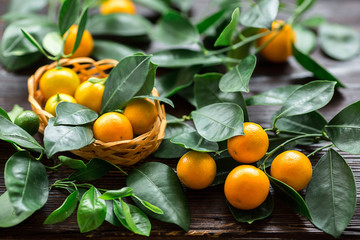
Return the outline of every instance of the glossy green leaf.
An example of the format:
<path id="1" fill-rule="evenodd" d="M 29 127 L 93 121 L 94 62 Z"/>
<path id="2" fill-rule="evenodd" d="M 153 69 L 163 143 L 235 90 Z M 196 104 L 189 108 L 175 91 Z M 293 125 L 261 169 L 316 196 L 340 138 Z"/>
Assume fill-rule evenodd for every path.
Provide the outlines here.
<path id="1" fill-rule="evenodd" d="M 213 157 L 216 163 L 216 175 L 214 180 L 211 185 L 212 186 L 221 185 L 219 184 L 224 184 L 227 177 L 230 172 L 236 167 L 240 165 L 240 163 L 235 160 L 229 155 L 228 151 L 224 152 L 219 155 L 216 155 Z"/>
<path id="2" fill-rule="evenodd" d="M 82 105 L 74 103 L 68 102 L 60 102 L 56 107 L 56 116 L 54 126 L 61 125 L 84 125 L 88 123 L 90 123 L 94 121 L 98 118 L 98 114 L 94 111 Z"/>
<path id="3" fill-rule="evenodd" d="M 119 198 L 131 196 L 133 194 L 133 190 L 131 188 L 127 187 L 123 187 L 123 188 L 116 190 L 111 190 L 107 191 L 100 196 L 100 199 L 109 200 L 119 199 Z"/>
<path id="4" fill-rule="evenodd" d="M 144 95 L 142 96 L 136 96 L 132 99 L 144 99 L 157 100 L 162 103 L 166 103 L 167 104 L 173 108 L 175 107 L 174 104 L 171 99 L 163 97 L 161 97 L 150 95 Z"/>
<path id="5" fill-rule="evenodd" d="M 80 181 L 92 181 L 97 179 L 100 178 L 106 174 L 111 170 L 116 168 L 112 165 L 112 164 L 104 160 L 96 158 L 92 158 L 86 165 L 86 168 L 82 168 L 71 174 L 67 179 L 71 181 L 73 180 Z"/>
<path id="6" fill-rule="evenodd" d="M 78 26 L 76 37 L 74 45 L 73 44 L 72 55 L 77 50 L 82 40 L 82 37 L 85 30 L 88 17 L 88 8 L 85 8 L 82 12 L 82 14 L 81 14 Z"/>
<path id="7" fill-rule="evenodd" d="M 213 152 L 217 151 L 219 147 L 217 143 L 215 142 L 211 142 L 207 140 L 202 137 L 195 131 L 196 132 L 184 133 L 183 133 L 174 137 L 170 140 L 173 143 L 183 147 L 187 149 L 189 149 L 200 152 Z"/>
<path id="8" fill-rule="evenodd" d="M 12 121 L 9 116 L 7 112 L 3 109 L 0 107 L 0 115 L 4 117 L 6 119 L 10 121 Z"/>
<path id="9" fill-rule="evenodd" d="M 147 236 L 151 235 L 150 234 L 151 228 L 151 224 L 148 218 L 144 212 L 143 212 L 137 207 L 133 205 L 125 203 L 124 201 L 120 199 L 121 209 L 122 207 L 122 212 L 126 222 L 130 229 L 132 231 L 137 234 Z"/>
<path id="10" fill-rule="evenodd" d="M 121 106 L 128 101 L 140 90 L 147 79 L 148 74 L 150 69 L 150 57 L 145 55 L 134 55 L 125 58 L 118 63 L 111 71 L 105 83 L 105 88 L 102 101 L 101 114 L 114 110 Z"/>
<path id="11" fill-rule="evenodd" d="M 246 103 L 248 106 L 255 105 L 283 105 L 287 99 L 294 91 L 298 89 L 302 85 L 290 85 L 282 87 L 276 88 L 275 88 L 268 90 L 256 95 L 250 97 L 246 99 Z"/>
<path id="12" fill-rule="evenodd" d="M 46 155 L 50 158 L 52 156 L 56 153 L 61 152 L 79 149 L 86 146 L 90 144 L 94 141 L 92 129 L 86 126 L 66 126 L 62 125 L 58 126 L 54 126 L 54 118 L 50 118 L 44 132 L 44 143 Z"/>
<path id="13" fill-rule="evenodd" d="M 46 170 L 42 163 L 36 160 L 26 151 L 22 151 L 16 153 L 10 157 L 6 163 L 4 172 L 5 178 L 5 183 L 9 196 L 9 198 L 17 214 L 21 214 L 21 212 L 28 212 L 40 209 L 47 201 L 49 192 L 49 184 Z"/>
<path id="14" fill-rule="evenodd" d="M 77 214 L 77 220 L 81 233 L 88 232 L 93 230 L 97 228 L 104 222 L 106 215 L 106 205 L 105 200 L 99 199 L 100 193 L 96 188 L 92 186 L 82 197 L 78 207 Z"/>
<path id="15" fill-rule="evenodd" d="M 118 224 L 116 223 L 118 222 L 123 226 L 129 230 L 132 231 L 130 227 L 126 221 L 124 214 L 124 213 L 121 202 L 118 200 L 113 200 L 113 211 L 117 220 L 115 221 L 118 221 L 114 223 Z"/>
<path id="16" fill-rule="evenodd" d="M 138 202 L 148 209 L 154 213 L 159 214 L 163 214 L 163 212 L 159 207 L 155 206 L 152 204 L 148 202 L 141 199 L 135 195 L 133 195 L 133 200 L 136 202 Z"/>
<path id="17" fill-rule="evenodd" d="M 327 135 L 334 144 L 340 149 L 347 152 L 355 154 L 360 154 L 360 100 L 348 106 L 342 110 L 332 119 L 330 121 L 325 127 L 325 131 Z"/>
<path id="18" fill-rule="evenodd" d="M 80 12 L 80 6 L 81 8 L 80 1 L 78 0 L 65 0 L 62 4 L 59 13 L 58 20 L 59 32 L 62 37 L 70 27 L 74 24 L 77 19 Z"/>
<path id="19" fill-rule="evenodd" d="M 357 198 L 356 193 L 356 183 L 351 169 L 342 156 L 331 148 L 318 162 L 314 169 L 312 178 L 307 188 L 306 199 L 312 218 L 312 223 L 318 228 L 334 237 L 338 238 L 348 225 L 355 211 Z"/>
<path id="20" fill-rule="evenodd" d="M 15 118 L 25 110 L 20 106 L 17 104 L 15 104 L 10 112 L 6 113 L 8 114 L 8 116 L 13 123 L 15 119 Z"/>
<path id="21" fill-rule="evenodd" d="M 234 218 L 239 222 L 246 222 L 250 224 L 257 220 L 261 220 L 266 218 L 270 216 L 273 210 L 274 206 L 273 198 L 272 197 L 270 193 L 269 193 L 265 201 L 258 207 L 254 209 L 250 210 L 241 210 L 234 207 L 228 202 L 227 203 L 228 206 Z"/>
<path id="22" fill-rule="evenodd" d="M 343 61 L 350 59 L 358 55 L 360 50 L 360 40 L 359 33 L 354 29 L 346 26 L 335 24 L 325 23 L 320 25 L 319 30 L 319 40 L 321 48 L 327 55 L 335 59 Z"/>
<path id="23" fill-rule="evenodd" d="M 96 36 L 99 35 L 111 36 L 128 37 L 147 35 L 152 29 L 152 24 L 145 18 L 138 14 L 111 14 L 107 15 L 94 15 L 88 18 L 88 29 L 92 35 Z"/>
<path id="24" fill-rule="evenodd" d="M 198 132 L 201 136 L 207 140 L 215 142 L 226 140 L 231 137 L 238 135 L 243 135 L 243 120 L 244 118 L 242 108 L 236 104 L 232 103 L 216 103 L 204 107 L 195 111 L 191 112 L 194 122 L 195 126 Z"/>
<path id="25" fill-rule="evenodd" d="M 59 34 L 58 32 L 51 32 L 47 34 L 46 34 L 42 41 L 42 44 L 45 50 L 54 56 L 58 56 L 58 55 L 62 54 L 63 39 L 62 38 Z"/>
<path id="26" fill-rule="evenodd" d="M 155 85 L 155 81 L 156 71 L 158 67 L 157 65 L 151 62 L 150 63 L 147 76 L 146 75 L 146 79 L 144 83 L 138 92 L 137 92 L 135 96 L 138 97 L 142 98 L 142 95 L 152 99 L 154 99 L 158 96 L 153 96 L 152 93 L 152 91 Z M 137 53 L 137 55 L 144 55 L 141 53 Z M 163 100 L 166 101 L 168 100 Z M 159 99 L 160 101 L 160 98 Z"/>
<path id="27" fill-rule="evenodd" d="M 239 15 L 239 8 L 237 8 L 233 11 L 230 23 L 226 26 L 217 39 L 214 44 L 215 47 L 222 46 L 227 46 L 231 44 L 233 37 L 234 33 L 236 32 L 238 23 Z"/>
<path id="28" fill-rule="evenodd" d="M 330 102 L 333 96 L 336 82 L 332 81 L 324 81 L 318 80 L 320 81 L 313 81 L 304 85 L 293 92 L 288 98 L 283 105 L 278 114 L 277 118 L 305 114 L 314 111 L 323 107 Z"/>
<path id="29" fill-rule="evenodd" d="M 293 45 L 292 49 L 293 51 L 293 55 L 299 64 L 301 65 L 307 70 L 313 73 L 316 78 L 323 80 L 328 80 L 333 81 L 337 83 L 336 87 L 344 87 L 344 85 L 334 76 L 323 67 L 319 64 L 313 59 L 309 56 L 303 53 L 299 50 L 298 50 L 296 46 Z"/>
<path id="30" fill-rule="evenodd" d="M 105 40 L 94 39 L 94 48 L 91 55 L 96 59 L 98 60 L 107 59 L 114 59 L 120 61 L 126 57 L 130 55 L 132 55 L 139 51 L 139 50 L 117 42 Z"/>
<path id="31" fill-rule="evenodd" d="M 25 30 L 21 28 L 22 29 L 20 29 L 23 34 L 27 40 L 37 48 L 39 52 L 41 52 L 44 56 L 49 57 L 49 56 L 45 51 L 45 50 L 35 38 L 29 33 Z"/>
<path id="32" fill-rule="evenodd" d="M 6 228 L 14 226 L 22 222 L 29 217 L 35 212 L 35 210 L 29 211 L 22 211 L 17 213 L 19 214 L 16 214 L 15 210 L 10 200 L 8 191 L 5 191 L 0 197 L 0 213 L 1 211 L 0 218 L 0 228 Z"/>
<path id="33" fill-rule="evenodd" d="M 48 216 L 44 222 L 44 224 L 53 224 L 57 223 L 62 222 L 72 215 L 72 214 L 75 210 L 77 206 L 79 193 L 78 190 L 76 190 L 68 196 L 60 207 L 55 210 Z"/>
<path id="34" fill-rule="evenodd" d="M 220 80 L 219 87 L 221 91 L 226 92 L 239 92 L 237 91 L 249 92 L 249 82 L 256 65 L 256 56 L 254 55 L 249 55 L 249 56 L 242 60 L 238 65 L 234 67 L 224 75 L 223 76 Z"/>
<path id="35" fill-rule="evenodd" d="M 112 200 L 106 200 L 106 207 L 107 205 L 106 211 L 107 209 L 106 216 L 105 221 L 106 221 L 113 225 L 118 227 L 122 227 L 123 226 L 121 222 L 120 222 L 115 214 L 113 204 L 114 201 Z"/>
<path id="36" fill-rule="evenodd" d="M 223 17 L 226 11 L 225 10 L 221 10 L 207 17 L 200 22 L 196 25 L 198 32 L 201 34 L 205 32 L 216 23 Z"/>
<path id="37" fill-rule="evenodd" d="M 257 39 L 265 33 L 259 33 L 259 29 L 257 28 L 250 28 L 246 27 L 248 28 L 243 28 L 239 34 L 233 39 L 232 44 L 233 46 L 239 44 L 241 44 L 241 46 L 235 48 L 227 52 L 227 56 L 230 58 L 235 59 L 243 59 L 249 56 L 251 52 L 251 50 L 256 40 Z M 229 66 L 234 67 L 236 66 L 236 63 L 230 63 Z"/>
<path id="38" fill-rule="evenodd" d="M 159 220 L 176 224 L 186 231 L 189 231 L 190 219 L 190 215 L 185 194 L 184 193 L 181 185 L 176 175 L 171 168 L 164 164 L 156 162 L 148 162 L 131 171 L 126 179 L 127 186 L 131 187 L 136 195 L 142 199 L 155 205 L 161 207 L 164 213 L 163 215 L 156 214 L 141 205 L 138 206 L 150 216 Z"/>
<path id="39" fill-rule="evenodd" d="M 306 28 L 301 25 L 295 25 L 293 29 L 295 30 L 296 36 L 296 40 L 295 44 L 296 48 L 300 50 L 302 53 L 306 54 L 310 54 L 315 48 L 317 43 L 317 39 L 315 33 L 310 30 Z"/>
<path id="40" fill-rule="evenodd" d="M 85 163 L 81 160 L 75 159 L 69 157 L 63 156 L 59 156 L 58 158 L 62 164 L 63 164 L 71 168 L 76 170 L 78 169 L 82 169 L 86 168 L 86 167 Z"/>
<path id="41" fill-rule="evenodd" d="M 152 31 L 150 36 L 153 40 L 170 45 L 177 45 L 194 43 L 199 40 L 199 35 L 196 28 L 192 24 L 189 20 L 180 14 L 174 11 L 170 11 L 163 15 L 160 19 Z"/>
<path id="42" fill-rule="evenodd" d="M 28 133 L 20 127 L 16 125 L 6 118 L 1 115 L 0 116 L 0 140 L 6 141 L 20 146 L 29 149 L 39 152 L 43 150 L 43 147 Z"/>
<path id="43" fill-rule="evenodd" d="M 240 23 L 244 26 L 248 27 L 263 28 L 271 29 L 272 22 L 274 21 L 278 13 L 279 5 L 279 1 L 277 0 L 261 0 L 245 12 L 241 14 L 240 19 Z"/>
<path id="44" fill-rule="evenodd" d="M 133 2 L 146 7 L 153 10 L 158 12 L 161 13 L 165 13 L 172 9 L 169 7 L 168 1 L 160 0 L 154 0 L 150 1 L 146 0 L 133 0 Z"/>

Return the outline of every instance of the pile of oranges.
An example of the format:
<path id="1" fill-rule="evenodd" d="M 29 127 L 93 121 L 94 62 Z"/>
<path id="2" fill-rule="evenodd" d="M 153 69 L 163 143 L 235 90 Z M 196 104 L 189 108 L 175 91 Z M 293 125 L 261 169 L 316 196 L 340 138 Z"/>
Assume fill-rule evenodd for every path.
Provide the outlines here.
<path id="1" fill-rule="evenodd" d="M 241 164 L 234 168 L 228 175 L 225 181 L 224 188 L 225 197 L 230 204 L 234 207 L 243 210 L 250 210 L 259 207 L 266 199 L 269 193 L 270 187 L 270 183 L 269 178 L 264 171 L 252 164 L 263 158 L 266 154 L 268 149 L 269 143 L 268 135 L 260 125 L 250 122 L 245 122 L 243 125 L 244 135 L 235 136 L 227 140 L 227 149 L 231 157 Z M 290 186 L 296 191 L 300 191 L 306 187 L 312 176 L 312 166 L 310 160 L 301 152 L 294 150 L 289 150 L 280 154 L 273 160 L 270 171 L 271 176 Z M 214 181 L 216 174 L 216 163 L 210 154 L 191 151 L 181 157 L 177 166 L 177 173 L 180 180 L 184 185 L 192 189 L 202 189 L 208 187 Z"/>

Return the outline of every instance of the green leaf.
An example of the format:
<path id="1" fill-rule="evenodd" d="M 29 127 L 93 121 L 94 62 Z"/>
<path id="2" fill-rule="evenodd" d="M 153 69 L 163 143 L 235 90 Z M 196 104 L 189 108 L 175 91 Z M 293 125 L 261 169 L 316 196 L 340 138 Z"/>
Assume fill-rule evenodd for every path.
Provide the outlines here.
<path id="1" fill-rule="evenodd" d="M 23 34 L 29 42 L 35 46 L 44 56 L 49 57 L 49 56 L 45 51 L 38 41 L 29 33 L 28 32 L 21 28 L 22 29 L 20 29 Z"/>
<path id="2" fill-rule="evenodd" d="M 278 193 L 288 206 L 296 212 L 305 217 L 311 220 L 311 216 L 307 205 L 304 200 L 297 191 L 296 191 L 292 188 L 286 184 L 274 178 L 267 174 L 270 180 L 271 186 L 275 189 L 276 193 Z"/>
<path id="3" fill-rule="evenodd" d="M 120 61 L 126 57 L 130 55 L 132 55 L 139 51 L 138 49 L 132 48 L 126 45 L 121 44 L 113 41 L 94 39 L 94 48 L 91 55 L 96 59 L 98 60 L 107 59 L 114 59 Z"/>
<path id="4" fill-rule="evenodd" d="M 198 110 L 192 112 L 192 116 L 194 121 L 195 126 L 199 134 L 207 140 L 215 142 L 226 140 L 231 137 L 238 135 L 243 135 L 243 112 L 240 106 L 236 104 L 232 103 L 216 103 L 204 107 Z"/>
<path id="5" fill-rule="evenodd" d="M 90 144 L 94 141 L 92 129 L 86 126 L 54 126 L 54 118 L 50 118 L 44 132 L 44 141 L 45 151 L 48 158 L 54 155 L 55 153 L 79 149 L 86 146 Z"/>
<path id="6" fill-rule="evenodd" d="M 133 197 L 134 201 L 138 202 L 151 211 L 157 214 L 164 214 L 162 210 L 156 206 L 155 206 L 152 204 L 148 202 L 141 199 L 135 195 L 133 195 Z"/>
<path id="7" fill-rule="evenodd" d="M 142 96 L 136 96 L 132 99 L 140 99 L 138 98 L 144 99 L 157 100 L 160 102 L 165 103 L 174 108 L 175 107 L 173 101 L 169 99 L 164 97 L 160 97 L 151 95 L 146 95 Z"/>
<path id="8" fill-rule="evenodd" d="M 121 106 L 128 101 L 140 90 L 147 79 L 148 73 L 150 69 L 150 56 L 142 55 L 134 55 L 125 58 L 118 63 L 117 66 L 112 69 L 105 84 L 105 88 L 103 96 L 102 103 L 101 114 L 114 110 Z"/>
<path id="9" fill-rule="evenodd" d="M 104 160 L 96 158 L 92 158 L 86 165 L 86 168 L 82 168 L 71 174 L 67 179 L 71 181 L 73 180 L 80 181 L 92 181 L 97 179 L 100 178 L 106 174 L 115 167 L 110 163 Z"/>
<path id="10" fill-rule="evenodd" d="M 296 34 L 296 40 L 295 44 L 296 48 L 300 50 L 303 53 L 308 55 L 309 54 L 315 49 L 317 41 L 315 33 L 310 30 L 306 28 L 301 25 L 295 25 L 293 29 L 295 30 Z"/>
<path id="11" fill-rule="evenodd" d="M 155 85 L 155 81 L 156 71 L 158 67 L 157 65 L 151 62 L 150 63 L 148 73 L 146 77 L 146 79 L 144 83 L 140 89 L 136 94 L 135 96 L 140 97 L 142 96 L 140 95 L 146 95 L 153 99 L 157 97 L 156 96 L 152 96 L 152 91 Z M 138 52 L 138 55 L 142 55 L 144 54 L 139 54 Z"/>
<path id="12" fill-rule="evenodd" d="M 214 155 L 214 159 L 216 163 L 216 175 L 214 180 L 211 185 L 212 186 L 221 185 L 219 184 L 224 184 L 227 177 L 230 172 L 236 167 L 240 165 L 240 163 L 235 160 L 229 155 L 228 151 L 226 151 L 218 155 Z"/>
<path id="13" fill-rule="evenodd" d="M 338 238 L 348 225 L 355 211 L 356 205 L 356 185 L 354 177 L 350 167 L 339 153 L 332 149 L 330 149 L 318 162 L 314 169 L 312 178 L 307 188 L 306 197 L 305 198 L 310 210 L 313 224 L 320 229 L 336 238 Z"/>
<path id="14" fill-rule="evenodd" d="M 360 100 L 348 106 L 342 110 L 326 125 L 324 129 L 327 135 L 334 144 L 340 149 L 347 152 L 355 154 L 360 154 L 360 109 Z"/>
<path id="15" fill-rule="evenodd" d="M 153 10 L 158 12 L 161 13 L 165 13 L 172 9 L 169 7 L 168 1 L 160 0 L 154 0 L 150 1 L 146 0 L 133 0 L 133 2 L 146 7 Z"/>
<path id="16" fill-rule="evenodd" d="M 211 142 L 207 140 L 202 137 L 196 132 L 192 132 L 188 133 L 183 133 L 174 137 L 170 140 L 173 143 L 183 147 L 187 149 L 189 149 L 200 152 L 214 152 L 218 150 L 219 148 L 218 144 L 215 142 Z"/>
<path id="17" fill-rule="evenodd" d="M 241 210 L 234 207 L 228 202 L 227 203 L 228 206 L 234 218 L 239 222 L 246 222 L 250 224 L 257 220 L 261 220 L 266 218 L 270 216 L 273 211 L 274 205 L 273 199 L 270 193 L 269 193 L 265 201 L 258 207 L 254 209 L 250 210 Z"/>
<path id="18" fill-rule="evenodd" d="M 313 59 L 309 56 L 303 53 L 299 50 L 298 50 L 296 46 L 293 45 L 292 48 L 293 55 L 298 63 L 304 67 L 307 70 L 311 72 L 319 79 L 324 80 L 328 80 L 333 81 L 337 83 L 336 87 L 344 87 L 344 85 L 334 76 L 330 73 Z"/>
<path id="19" fill-rule="evenodd" d="M 12 120 L 10 121 L 14 122 L 15 118 L 25 110 L 17 104 L 15 104 L 10 112 L 7 113 L 9 118 L 11 118 L 8 120 Z"/>
<path id="20" fill-rule="evenodd" d="M 200 22 L 196 25 L 198 32 L 201 34 L 205 32 L 216 23 L 223 17 L 226 11 L 225 10 L 221 10 L 207 17 Z"/>
<path id="21" fill-rule="evenodd" d="M 10 121 L 12 121 L 6 111 L 0 107 L 0 115 L 2 116 L 6 119 Z"/>
<path id="22" fill-rule="evenodd" d="M 217 73 L 208 73 L 200 75 L 196 75 L 194 79 L 195 84 L 194 87 L 194 92 L 197 109 L 214 103 L 222 103 L 226 102 L 235 103 L 239 105 L 242 109 L 244 113 L 244 117 L 245 121 L 249 121 L 247 109 L 243 96 L 241 92 L 222 92 L 219 87 L 220 78 L 224 75 Z"/>
<path id="23" fill-rule="evenodd" d="M 15 210 L 10 200 L 8 191 L 5 191 L 0 197 L 0 213 L 1 211 L 0 218 L 0 228 L 6 228 L 14 226 L 22 222 L 29 217 L 35 212 L 35 210 L 29 211 L 22 211 L 17 213 L 19 214 L 16 214 Z"/>
<path id="24" fill-rule="evenodd" d="M 248 27 L 263 28 L 271 29 L 272 22 L 274 21 L 278 13 L 279 5 L 279 0 L 262 0 L 255 4 L 249 9 L 240 16 L 240 23 L 244 26 Z"/>
<path id="25" fill-rule="evenodd" d="M 220 90 L 224 92 L 236 92 L 240 91 L 249 92 L 249 81 L 254 70 L 256 65 L 256 56 L 254 55 L 249 55 L 249 56 L 242 60 L 238 65 L 233 68 L 222 77 L 220 81 L 219 86 Z"/>
<path id="26" fill-rule="evenodd" d="M 151 32 L 151 38 L 156 41 L 170 45 L 174 45 L 189 44 L 198 41 L 199 37 L 197 30 L 188 19 L 178 13 L 174 11 L 170 11 L 163 15 L 157 23 L 155 27 Z"/>
<path id="27" fill-rule="evenodd" d="M 323 107 L 328 103 L 329 103 L 333 96 L 334 92 L 335 85 L 336 83 L 332 81 L 322 81 L 313 81 L 304 85 L 296 90 L 291 94 L 283 105 L 278 114 L 277 118 L 305 114 L 314 111 Z"/>
<path id="28" fill-rule="evenodd" d="M 145 18 L 138 14 L 117 14 L 101 15 L 97 14 L 92 16 L 88 20 L 88 29 L 93 36 L 103 35 L 110 36 L 129 37 L 147 35 L 151 31 L 153 27 L 151 23 Z"/>
<path id="29" fill-rule="evenodd" d="M 186 13 L 190 10 L 195 0 L 185 0 L 181 1 L 175 0 L 170 0 L 170 3 L 173 4 L 173 5 L 181 10 L 181 12 Z"/>
<path id="30" fill-rule="evenodd" d="M 20 146 L 29 149 L 39 152 L 43 150 L 43 147 L 28 133 L 25 130 L 11 122 L 11 121 L 1 115 L 0 116 L 0 139 Z"/>
<path id="31" fill-rule="evenodd" d="M 15 13 L 19 15 L 21 15 L 27 13 L 34 12 L 38 11 L 42 9 L 47 5 L 48 1 L 46 0 L 35 0 L 31 1 L 15 0 L 11 0 L 10 2 L 9 0 L 9 5 L 8 12 Z"/>
<path id="32" fill-rule="evenodd" d="M 133 190 L 131 188 L 127 187 L 123 187 L 123 188 L 116 190 L 111 190 L 107 191 L 103 194 L 100 197 L 100 199 L 108 200 L 112 200 L 121 198 L 131 196 L 133 194 Z"/>
<path id="33" fill-rule="evenodd" d="M 56 116 L 54 124 L 55 126 L 60 125 L 84 125 L 88 123 L 90 123 L 94 121 L 98 118 L 98 114 L 94 111 L 82 105 L 74 103 L 66 102 L 60 102 L 56 107 Z"/>
<path id="34" fill-rule="evenodd" d="M 106 207 L 107 205 L 106 211 L 107 209 L 106 216 L 105 221 L 106 221 L 113 225 L 118 227 L 122 227 L 123 226 L 121 222 L 120 222 L 115 214 L 113 204 L 114 204 L 112 200 L 106 200 Z"/>
<path id="35" fill-rule="evenodd" d="M 335 59 L 343 61 L 348 60 L 358 55 L 360 50 L 360 40 L 358 32 L 352 28 L 346 26 L 335 24 L 325 23 L 320 25 L 319 30 L 319 38 L 321 49 L 329 56 Z"/>
<path id="36" fill-rule="evenodd" d="M 81 233 L 88 232 L 93 230 L 97 228 L 104 222 L 106 215 L 106 205 L 105 200 L 99 199 L 100 193 L 96 188 L 92 186 L 82 197 L 78 207 L 77 216 L 77 220 Z"/>
<path id="37" fill-rule="evenodd" d="M 86 166 L 84 162 L 82 160 L 74 159 L 64 156 L 59 156 L 58 158 L 62 164 L 63 164 L 71 168 L 76 170 L 78 169 L 82 169 L 86 168 Z"/>
<path id="38" fill-rule="evenodd" d="M 186 49 L 171 49 L 167 50 L 163 50 L 153 53 L 152 61 L 160 67 L 167 68 L 178 68 L 191 66 L 196 65 L 207 65 L 205 66 L 213 65 L 217 65 L 223 62 L 223 59 L 214 55 L 210 56 L 205 56 L 203 52 Z"/>
<path id="39" fill-rule="evenodd" d="M 16 153 L 10 157 L 6 163 L 4 172 L 5 178 L 5 184 L 8 191 L 10 201 L 15 209 L 16 214 L 21 214 L 21 212 L 28 212 L 40 209 L 46 202 L 48 198 L 49 190 L 48 184 L 49 184 L 46 170 L 42 163 L 36 160 L 26 151 L 22 151 Z"/>
<path id="40" fill-rule="evenodd" d="M 80 17 L 80 21 L 79 22 L 77 31 L 76 38 L 72 51 L 72 55 L 77 50 L 81 42 L 83 34 L 85 30 L 88 16 L 88 8 L 85 8 L 82 13 Z"/>
<path id="41" fill-rule="evenodd" d="M 306 19 L 301 21 L 301 25 L 303 25 L 307 27 L 317 27 L 322 24 L 326 22 L 326 19 L 322 16 L 312 16 Z"/>
<path id="42" fill-rule="evenodd" d="M 176 175 L 171 168 L 164 164 L 156 162 L 148 162 L 131 171 L 128 176 L 126 182 L 127 186 L 131 187 L 136 195 L 137 196 L 146 201 L 161 207 L 164 213 L 163 215 L 156 214 L 141 205 L 138 206 L 150 216 L 161 221 L 173 223 L 188 231 L 190 223 L 190 215 L 185 194 L 184 193 L 181 185 Z"/>
<path id="43" fill-rule="evenodd" d="M 231 44 L 233 37 L 233 36 L 236 31 L 238 23 L 239 15 L 239 8 L 237 8 L 233 11 L 230 23 L 226 26 L 217 39 L 214 44 L 215 47 L 222 46 L 227 46 Z"/>
<path id="44" fill-rule="evenodd" d="M 294 91 L 298 89 L 302 85 L 290 85 L 282 87 L 276 88 L 275 88 L 268 90 L 256 95 L 250 97 L 246 99 L 246 105 L 250 106 L 253 105 L 283 105 L 287 99 Z"/>
<path id="45" fill-rule="evenodd" d="M 49 32 L 51 33 L 46 34 L 42 41 L 42 44 L 45 50 L 54 56 L 58 56 L 58 55 L 62 54 L 63 43 L 63 39 L 62 38 L 58 32 Z"/>
<path id="46" fill-rule="evenodd" d="M 72 215 L 72 214 L 76 208 L 78 201 L 78 197 L 79 193 L 78 190 L 76 190 L 68 196 L 60 207 L 55 210 L 48 216 L 44 222 L 44 224 L 53 224 L 57 223 L 62 222 Z"/>
<path id="47" fill-rule="evenodd" d="M 243 59 L 250 55 L 251 50 L 255 42 L 259 37 L 264 35 L 264 33 L 259 33 L 259 29 L 257 28 L 243 28 L 239 34 L 233 39 L 232 43 L 233 49 L 227 52 L 227 57 L 234 59 Z M 231 63 L 228 65 L 232 67 L 236 66 L 236 63 Z M 241 45 L 239 46 L 237 48 L 237 45 Z"/>
<path id="48" fill-rule="evenodd" d="M 66 32 L 76 21 L 78 17 L 80 10 L 80 1 L 78 0 L 65 0 L 62 4 L 59 13 L 58 20 L 59 32 L 62 37 Z"/>

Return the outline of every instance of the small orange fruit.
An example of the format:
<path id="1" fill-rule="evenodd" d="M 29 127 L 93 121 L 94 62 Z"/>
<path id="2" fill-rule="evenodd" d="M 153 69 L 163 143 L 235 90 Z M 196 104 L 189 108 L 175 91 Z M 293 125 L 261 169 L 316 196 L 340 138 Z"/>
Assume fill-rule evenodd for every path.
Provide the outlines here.
<path id="1" fill-rule="evenodd" d="M 64 93 L 73 96 L 77 87 L 80 85 L 80 80 L 76 72 L 69 68 L 62 67 L 58 68 L 48 69 L 40 78 L 39 87 L 41 92 L 46 100 L 52 96 L 58 93 Z"/>
<path id="2" fill-rule="evenodd" d="M 209 186 L 213 181 L 215 177 L 216 173 L 216 164 L 214 160 L 208 153 L 192 151 L 189 151 L 181 157 L 177 165 L 177 173 L 178 177 L 183 184 L 187 187 L 193 189 L 203 189 Z"/>
<path id="3" fill-rule="evenodd" d="M 270 171 L 271 176 L 285 183 L 290 186 L 297 191 L 299 191 L 303 189 L 307 186 L 311 179 L 312 175 L 312 166 L 310 161 L 307 156 L 302 153 L 298 151 L 293 150 L 289 150 L 284 152 L 280 154 L 273 160 Z"/>
<path id="4" fill-rule="evenodd" d="M 109 112 L 100 116 L 95 122 L 93 126 L 93 131 L 95 139 L 97 139 L 103 142 L 111 142 L 116 141 L 129 140 L 133 138 L 133 132 L 132 127 L 130 122 L 123 114 L 116 112 Z"/>
<path id="5" fill-rule="evenodd" d="M 267 35 L 258 39 L 257 44 L 258 48 L 264 44 L 268 44 L 260 51 L 260 55 L 269 61 L 274 63 L 285 62 L 288 58 L 288 57 L 292 55 L 292 45 L 296 40 L 296 33 L 289 24 L 285 24 L 282 20 L 277 20 L 272 23 L 272 31 Z M 265 32 L 270 30 L 265 29 L 261 29 L 260 32 Z"/>
<path id="6" fill-rule="evenodd" d="M 136 8 L 133 2 L 129 0 L 109 0 L 101 4 L 100 9 L 100 13 L 104 15 L 109 14 L 116 13 L 120 13 L 135 14 L 136 12 Z"/>
<path id="7" fill-rule="evenodd" d="M 56 106 L 61 102 L 68 102 L 77 103 L 75 99 L 71 96 L 67 94 L 62 93 L 58 93 L 49 98 L 47 101 L 44 109 L 48 112 L 54 116 L 56 116 Z"/>
<path id="8" fill-rule="evenodd" d="M 265 155 L 269 145 L 269 141 L 268 136 L 261 126 L 255 123 L 249 122 L 245 122 L 243 125 L 244 135 L 235 136 L 227 140 L 227 146 L 229 154 L 236 160 L 242 163 L 252 163 L 257 161 L 261 159 Z"/>
<path id="9" fill-rule="evenodd" d="M 101 108 L 102 100 L 104 89 L 104 80 L 96 82 L 92 82 L 90 78 L 90 82 L 89 80 L 84 82 L 76 89 L 75 96 L 77 103 L 87 107 L 99 113 Z"/>
<path id="10" fill-rule="evenodd" d="M 266 199 L 268 195 L 270 187 L 270 182 L 268 178 L 264 172 L 257 168 L 251 165 L 242 165 L 233 169 L 228 175 L 225 182 L 224 189 L 225 196 L 229 203 L 234 207 L 243 210 L 250 210 L 256 208 L 262 204 Z"/>
<path id="11" fill-rule="evenodd" d="M 88 30 L 84 30 L 82 38 L 80 43 L 77 49 L 74 53 L 70 58 L 85 57 L 87 57 L 91 55 L 94 46 L 94 42 L 92 36 Z M 76 40 L 76 36 L 78 31 L 78 26 L 76 25 L 72 25 L 68 31 L 68 32 L 64 34 L 64 37 L 66 37 L 64 48 L 64 54 L 67 55 L 71 53 L 73 49 Z"/>
<path id="12" fill-rule="evenodd" d="M 142 134 L 151 130 L 156 119 L 158 114 L 155 104 L 151 100 L 147 99 L 134 99 L 127 105 L 124 111 L 124 115 L 129 119 L 133 128 L 134 133 L 138 135 Z"/>

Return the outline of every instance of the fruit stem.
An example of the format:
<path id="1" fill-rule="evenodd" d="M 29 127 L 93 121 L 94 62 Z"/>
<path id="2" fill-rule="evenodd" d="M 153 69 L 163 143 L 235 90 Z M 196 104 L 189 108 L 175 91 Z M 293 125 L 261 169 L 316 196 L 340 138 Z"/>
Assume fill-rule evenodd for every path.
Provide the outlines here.
<path id="1" fill-rule="evenodd" d="M 333 143 L 329 143 L 331 144 L 328 144 L 319 148 L 318 148 L 306 156 L 309 158 L 309 157 L 314 155 L 318 152 L 324 149 L 329 147 L 331 148 L 335 146 Z"/>

